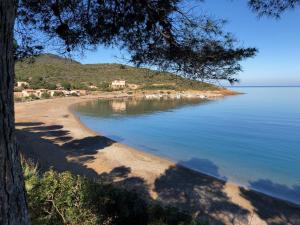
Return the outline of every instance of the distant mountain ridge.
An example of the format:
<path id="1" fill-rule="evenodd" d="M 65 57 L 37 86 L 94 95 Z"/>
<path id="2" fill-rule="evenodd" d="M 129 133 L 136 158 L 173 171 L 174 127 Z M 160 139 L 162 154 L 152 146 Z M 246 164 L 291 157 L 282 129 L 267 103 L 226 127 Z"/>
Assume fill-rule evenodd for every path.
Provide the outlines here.
<path id="1" fill-rule="evenodd" d="M 101 87 L 106 87 L 114 80 L 119 79 L 126 80 L 127 83 L 135 84 L 144 89 L 168 89 L 185 90 L 189 89 L 202 90 L 207 90 L 218 89 L 218 87 L 207 83 L 186 79 L 170 73 L 162 72 L 158 72 L 153 70 L 142 68 L 137 68 L 120 64 L 82 64 L 74 60 L 65 58 L 52 54 L 42 54 L 35 58 L 33 63 L 29 63 L 25 61 L 17 62 L 15 67 L 16 75 L 16 80 L 21 81 L 28 81 L 39 83 L 39 85 L 46 84 L 52 84 L 52 86 L 58 83 L 70 83 L 71 86 L 79 88 L 83 86 L 87 86 L 92 84 L 98 86 L 101 90 Z"/>

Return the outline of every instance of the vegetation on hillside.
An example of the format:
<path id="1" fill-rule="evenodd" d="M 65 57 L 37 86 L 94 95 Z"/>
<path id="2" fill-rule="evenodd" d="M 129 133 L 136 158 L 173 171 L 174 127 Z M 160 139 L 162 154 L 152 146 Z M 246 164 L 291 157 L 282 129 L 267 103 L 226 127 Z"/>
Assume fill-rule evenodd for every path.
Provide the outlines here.
<path id="1" fill-rule="evenodd" d="M 106 184 L 100 181 L 91 181 L 81 176 L 71 174 L 70 172 L 65 172 L 59 173 L 53 170 L 49 170 L 42 174 L 38 173 L 37 167 L 32 164 L 22 160 L 22 165 L 25 179 L 25 183 L 28 199 L 29 208 L 31 219 L 33 225 L 97 225 L 101 224 L 106 225 L 199 225 L 202 223 L 193 220 L 191 216 L 172 207 L 163 207 L 155 203 L 148 202 L 141 198 L 137 193 L 124 190 L 116 187 L 111 184 Z"/>
<path id="2" fill-rule="evenodd" d="M 36 58 L 33 63 L 30 63 L 22 61 L 17 62 L 15 67 L 16 73 L 16 80 L 21 81 L 29 81 L 31 88 L 52 88 L 59 83 L 67 87 L 74 89 L 88 89 L 88 86 L 95 85 L 101 90 L 107 90 L 111 81 L 118 79 L 126 80 L 127 83 L 136 84 L 142 89 L 174 89 L 178 90 L 195 89 L 216 89 L 217 87 L 213 85 L 193 80 L 189 80 L 169 73 L 155 71 L 150 69 L 138 68 L 117 64 L 81 64 L 78 62 L 71 60 L 62 58 L 58 56 L 50 54 L 43 54 Z"/>

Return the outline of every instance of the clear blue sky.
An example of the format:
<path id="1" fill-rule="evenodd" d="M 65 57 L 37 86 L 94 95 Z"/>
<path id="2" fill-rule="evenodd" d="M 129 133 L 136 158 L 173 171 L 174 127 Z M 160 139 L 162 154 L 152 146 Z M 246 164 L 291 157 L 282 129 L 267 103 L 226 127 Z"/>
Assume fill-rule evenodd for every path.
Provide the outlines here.
<path id="1" fill-rule="evenodd" d="M 232 32 L 244 47 L 255 47 L 260 50 L 256 57 L 242 62 L 244 71 L 238 75 L 241 81 L 240 85 L 300 85 L 300 7 L 294 10 L 288 11 L 282 15 L 282 19 L 278 20 L 271 18 L 259 18 L 248 8 L 246 0 L 206 0 L 206 3 L 198 3 L 201 7 L 197 8 L 196 12 L 205 13 L 216 18 L 223 18 L 229 21 L 223 30 Z M 85 56 L 81 58 L 76 58 L 83 63 L 125 63 L 120 57 L 127 56 L 125 52 L 121 53 L 118 49 L 110 49 L 99 47 L 96 51 L 90 52 L 86 52 Z"/>

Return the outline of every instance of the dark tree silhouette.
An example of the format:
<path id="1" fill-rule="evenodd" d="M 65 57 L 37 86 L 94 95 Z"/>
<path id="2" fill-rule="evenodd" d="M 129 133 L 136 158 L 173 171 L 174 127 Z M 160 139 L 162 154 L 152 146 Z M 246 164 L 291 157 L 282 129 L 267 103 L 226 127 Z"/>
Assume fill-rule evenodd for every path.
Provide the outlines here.
<path id="1" fill-rule="evenodd" d="M 0 134 L 0 225 L 30 225 L 26 204 L 23 180 L 15 139 L 13 98 L 14 72 L 14 60 L 38 53 L 41 49 L 41 42 L 47 39 L 46 45 L 59 44 L 62 52 L 68 52 L 86 49 L 100 44 L 108 46 L 113 45 L 127 49 L 131 56 L 131 61 L 137 65 L 154 65 L 189 78 L 207 80 L 217 80 L 221 79 L 233 82 L 237 80 L 235 74 L 241 70 L 239 60 L 255 55 L 256 49 L 236 47 L 236 42 L 231 35 L 222 31 L 222 21 L 213 20 L 205 16 L 197 18 L 184 11 L 182 0 L 69 0 L 0 0 L 0 6 Z"/>
<path id="2" fill-rule="evenodd" d="M 249 4 L 253 11 L 257 12 L 259 16 L 270 16 L 274 17 L 279 18 L 282 13 L 287 10 L 295 8 L 295 7 L 300 5 L 300 0 L 249 0 Z"/>

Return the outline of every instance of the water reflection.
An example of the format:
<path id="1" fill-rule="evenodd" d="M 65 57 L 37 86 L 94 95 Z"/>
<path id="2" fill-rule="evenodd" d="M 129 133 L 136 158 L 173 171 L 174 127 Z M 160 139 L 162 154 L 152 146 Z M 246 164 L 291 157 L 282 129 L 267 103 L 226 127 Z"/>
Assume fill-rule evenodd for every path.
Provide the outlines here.
<path id="1" fill-rule="evenodd" d="M 75 111 L 85 115 L 99 117 L 97 116 L 105 117 L 128 116 L 132 115 L 133 116 L 148 114 L 151 114 L 156 112 L 167 111 L 186 106 L 199 104 L 200 103 L 206 103 L 209 101 L 207 100 L 193 98 L 189 99 L 141 99 L 127 98 L 125 99 L 120 99 L 100 100 L 85 102 L 79 104 L 75 106 Z"/>

